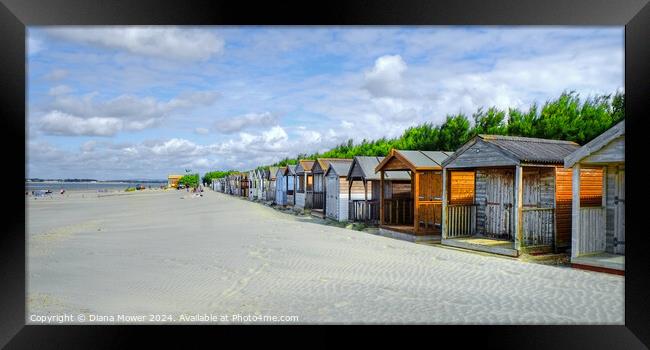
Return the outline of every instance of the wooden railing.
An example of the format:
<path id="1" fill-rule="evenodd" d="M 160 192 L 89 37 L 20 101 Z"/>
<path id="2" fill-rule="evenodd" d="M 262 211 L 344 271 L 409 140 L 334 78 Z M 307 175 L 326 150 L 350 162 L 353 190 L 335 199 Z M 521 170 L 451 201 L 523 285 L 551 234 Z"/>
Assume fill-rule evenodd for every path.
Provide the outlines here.
<path id="1" fill-rule="evenodd" d="M 365 200 L 350 200 L 348 205 L 349 211 L 348 216 L 348 220 L 351 221 L 374 223 L 378 222 L 379 216 L 379 200 L 371 200 L 366 202 Z"/>
<path id="2" fill-rule="evenodd" d="M 324 209 L 324 192 L 313 192 L 312 195 L 313 196 L 312 209 Z"/>
<path id="3" fill-rule="evenodd" d="M 577 254 L 581 254 L 601 252 L 605 251 L 606 242 L 605 239 L 605 209 L 599 206 L 597 207 L 581 207 L 580 211 Z"/>
<path id="4" fill-rule="evenodd" d="M 539 246 L 544 245 L 549 246 L 554 244 L 554 208 L 522 208 L 523 222 L 522 230 L 523 236 L 523 244 L 529 246 Z"/>
<path id="5" fill-rule="evenodd" d="M 410 198 L 398 199 L 384 199 L 384 224 L 391 225 L 413 225 L 413 200 Z"/>
<path id="6" fill-rule="evenodd" d="M 476 210 L 477 206 L 474 204 L 459 204 L 455 205 L 447 205 L 447 238 L 451 238 L 474 235 L 476 232 Z"/>

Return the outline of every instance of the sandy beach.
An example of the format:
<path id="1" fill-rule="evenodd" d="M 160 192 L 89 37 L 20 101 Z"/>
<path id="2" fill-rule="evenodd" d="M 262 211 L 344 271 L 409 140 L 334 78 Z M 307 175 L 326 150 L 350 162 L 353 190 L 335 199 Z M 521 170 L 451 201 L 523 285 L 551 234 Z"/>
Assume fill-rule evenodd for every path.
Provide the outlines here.
<path id="1" fill-rule="evenodd" d="M 240 323 L 231 315 L 292 316 L 295 323 L 422 323 L 445 324 L 624 324 L 624 277 L 478 254 L 437 246 L 416 244 L 356 231 L 314 223 L 312 219 L 283 213 L 266 206 L 207 190 L 202 198 L 195 198 L 184 191 L 145 190 L 131 193 L 117 192 L 102 194 L 80 191 L 45 199 L 26 198 L 27 228 L 27 324 L 43 323 L 43 317 L 63 314 L 82 315 L 86 322 L 97 315 L 108 317 L 94 323 L 119 323 L 118 315 L 146 317 L 141 323 L 150 323 L 149 315 L 165 315 L 154 322 L 171 323 L 201 323 L 210 315 L 227 315 L 229 319 L 211 319 L 208 323 Z M 61 323 L 85 323 L 74 317 Z"/>

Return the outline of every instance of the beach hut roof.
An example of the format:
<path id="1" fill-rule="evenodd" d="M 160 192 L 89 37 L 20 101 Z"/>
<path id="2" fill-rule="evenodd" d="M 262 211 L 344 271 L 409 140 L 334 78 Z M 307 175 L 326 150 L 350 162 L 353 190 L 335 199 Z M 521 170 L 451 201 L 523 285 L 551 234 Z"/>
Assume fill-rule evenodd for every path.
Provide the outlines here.
<path id="1" fill-rule="evenodd" d="M 610 142 L 620 137 L 625 135 L 625 122 L 623 120 L 606 131 L 583 146 L 573 152 L 564 158 L 564 166 L 567 168 L 571 167 L 576 163 L 607 146 Z"/>
<path id="2" fill-rule="evenodd" d="M 340 177 L 347 176 L 349 170 L 352 163 L 352 159 L 340 159 L 342 160 L 338 160 L 329 162 L 329 165 L 325 172 L 325 176 L 327 176 L 330 172 L 331 171 L 338 175 Z"/>
<path id="3" fill-rule="evenodd" d="M 396 159 L 405 166 L 406 169 L 398 169 L 401 170 L 409 170 L 413 171 L 424 170 L 433 170 L 442 168 L 442 163 L 454 152 L 444 151 L 430 151 L 408 150 L 400 150 L 392 149 L 389 154 L 375 167 L 375 171 L 378 171 L 384 168 L 391 160 Z"/>
<path id="4" fill-rule="evenodd" d="M 295 175 L 296 165 L 287 165 L 287 169 L 285 174 L 290 175 Z"/>
<path id="5" fill-rule="evenodd" d="M 380 180 L 380 174 L 377 172 L 375 172 L 375 168 L 381 161 L 382 157 L 370 156 L 355 156 L 348 172 L 348 179 L 350 178 L 354 163 L 358 165 L 362 172 L 365 180 Z M 386 171 L 384 175 L 385 180 L 411 180 L 410 175 L 405 171 Z"/>
<path id="6" fill-rule="evenodd" d="M 272 166 L 267 169 L 268 178 L 271 180 L 275 180 L 276 178 L 276 174 L 279 168 L 277 167 Z"/>
<path id="7" fill-rule="evenodd" d="M 527 162 L 528 163 L 563 164 L 564 158 L 580 147 L 576 142 L 568 141 L 513 136 L 493 135 L 489 135 L 479 134 L 473 138 L 455 152 L 453 155 L 443 162 L 443 166 L 447 165 L 472 146 L 480 141 L 495 148 L 508 158 L 517 163 Z"/>
<path id="8" fill-rule="evenodd" d="M 351 162 L 351 159 L 341 158 L 317 158 L 317 159 L 312 168 L 312 172 L 315 173 L 325 173 L 328 169 L 328 168 L 331 163 L 342 162 Z"/>
<path id="9" fill-rule="evenodd" d="M 314 162 L 313 160 L 299 160 L 297 165 L 295 169 L 297 174 L 298 173 L 311 172 Z"/>

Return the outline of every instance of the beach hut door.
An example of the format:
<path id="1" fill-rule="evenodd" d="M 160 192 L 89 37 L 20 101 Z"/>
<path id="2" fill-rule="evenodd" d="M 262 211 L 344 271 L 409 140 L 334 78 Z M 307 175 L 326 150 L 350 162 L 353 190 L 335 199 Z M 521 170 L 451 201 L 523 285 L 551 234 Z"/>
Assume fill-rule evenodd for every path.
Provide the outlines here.
<path id="1" fill-rule="evenodd" d="M 327 197 L 325 202 L 326 206 L 326 216 L 334 218 L 338 218 L 337 207 L 337 200 L 336 196 L 339 194 L 339 190 L 338 186 L 339 184 L 338 177 L 328 176 L 326 179 L 327 183 L 326 194 Z"/>
<path id="2" fill-rule="evenodd" d="M 615 198 L 616 210 L 616 216 L 615 225 L 616 223 L 614 242 L 614 253 L 624 255 L 625 251 L 625 174 L 624 167 L 620 167 L 617 176 L 617 197 Z"/>
<path id="3" fill-rule="evenodd" d="M 486 235 L 495 238 L 512 239 L 512 217 L 514 197 L 514 175 L 512 170 L 492 170 L 487 172 L 486 181 L 486 204 L 485 221 Z"/>

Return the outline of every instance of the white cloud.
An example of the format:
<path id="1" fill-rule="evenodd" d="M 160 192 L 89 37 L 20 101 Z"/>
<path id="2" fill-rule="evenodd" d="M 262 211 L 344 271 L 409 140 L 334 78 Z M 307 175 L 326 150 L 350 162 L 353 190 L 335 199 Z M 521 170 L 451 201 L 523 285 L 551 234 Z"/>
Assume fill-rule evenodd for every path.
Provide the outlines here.
<path id="1" fill-rule="evenodd" d="M 101 46 L 107 48 L 125 50 L 134 54 L 166 59 L 186 61 L 202 61 L 222 52 L 224 47 L 224 40 L 210 31 L 198 29 L 183 29 L 175 27 L 157 27 L 132 26 L 128 27 L 87 27 L 51 28 L 46 31 L 55 37 L 71 41 Z"/>
<path id="2" fill-rule="evenodd" d="M 194 129 L 195 134 L 204 135 L 209 133 L 209 129 L 201 127 L 198 127 Z"/>
<path id="3" fill-rule="evenodd" d="M 69 95 L 70 88 L 66 86 L 56 86 L 48 92 L 55 98 L 49 107 L 49 112 L 40 120 L 41 130 L 49 134 L 64 135 L 93 135 L 110 136 L 122 130 L 131 131 L 139 131 L 159 125 L 163 119 L 173 113 L 183 110 L 190 110 L 198 107 L 212 104 L 218 98 L 218 93 L 210 91 L 197 92 L 184 94 L 166 101 L 160 101 L 152 97 L 139 97 L 131 95 L 121 95 L 115 98 L 103 101 L 97 101 L 97 92 L 80 96 Z M 62 119 L 69 121 L 71 125 L 59 125 Z M 103 126 L 107 130 L 100 130 Z"/>
<path id="4" fill-rule="evenodd" d="M 56 135 L 76 135 L 111 136 L 115 134 L 123 128 L 123 123 L 120 119 L 114 118 L 91 117 L 86 119 L 57 111 L 52 111 L 44 116 L 40 121 L 41 126 L 41 130 L 49 134 Z"/>
<path id="5" fill-rule="evenodd" d="M 375 97 L 405 97 L 410 95 L 404 80 L 404 74 L 408 67 L 400 55 L 386 55 L 376 59 L 375 63 L 373 68 L 365 73 L 365 82 L 363 87 Z"/>
<path id="6" fill-rule="evenodd" d="M 247 129 L 263 128 L 276 125 L 278 122 L 278 118 L 269 112 L 265 112 L 263 113 L 251 113 L 236 117 L 228 118 L 224 118 L 224 120 L 219 121 L 215 124 L 215 128 L 222 133 L 233 133 Z"/>

